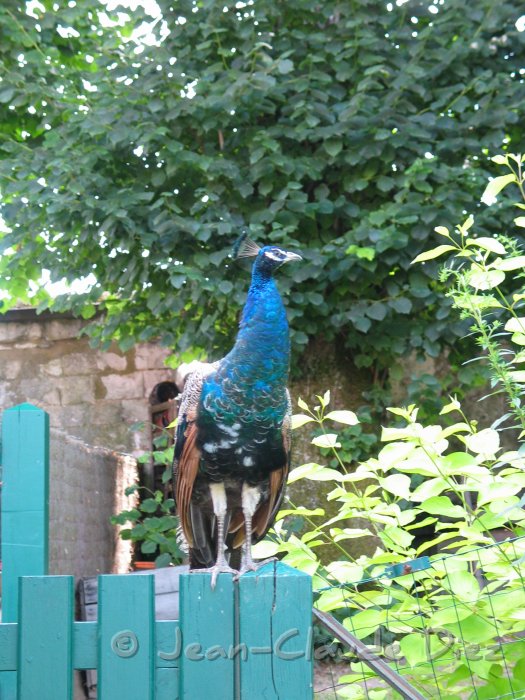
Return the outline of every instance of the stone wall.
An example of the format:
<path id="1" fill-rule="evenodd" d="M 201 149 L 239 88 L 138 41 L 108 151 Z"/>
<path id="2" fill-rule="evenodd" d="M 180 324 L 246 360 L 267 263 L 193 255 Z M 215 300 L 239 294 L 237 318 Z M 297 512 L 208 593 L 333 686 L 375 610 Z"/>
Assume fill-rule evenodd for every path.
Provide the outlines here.
<path id="1" fill-rule="evenodd" d="M 130 426 L 139 421 L 149 421 L 148 395 L 157 383 L 174 378 L 174 373 L 162 364 L 169 351 L 152 344 L 141 344 L 124 354 L 115 346 L 106 351 L 90 347 L 88 339 L 79 335 L 83 322 L 65 315 L 49 314 L 38 316 L 33 309 L 19 309 L 0 316 L 0 410 L 24 402 L 30 402 L 46 410 L 50 415 L 50 425 L 78 438 L 89 444 L 108 447 L 114 450 L 136 454 L 150 448 L 147 432 L 130 431 Z"/>
<path id="2" fill-rule="evenodd" d="M 50 573 L 87 576 L 103 573 L 128 571 L 131 557 L 129 545 L 120 539 L 116 528 L 110 525 L 111 515 L 131 506 L 130 499 L 124 495 L 125 488 L 138 479 L 136 456 L 151 447 L 149 431 L 133 431 L 129 428 L 139 421 L 150 422 L 148 398 L 156 383 L 174 379 L 174 373 L 162 364 L 169 351 L 151 344 L 142 344 L 124 354 L 115 346 L 106 351 L 90 347 L 88 339 L 80 334 L 84 322 L 70 316 L 46 313 L 39 316 L 31 309 L 19 309 L 0 316 L 0 411 L 20 403 L 29 402 L 49 412 L 51 429 L 50 448 Z"/>
<path id="3" fill-rule="evenodd" d="M 117 529 L 109 523 L 111 515 L 122 510 L 131 508 L 135 503 L 134 498 L 125 496 L 125 487 L 137 480 L 137 464 L 133 458 L 104 448 L 90 446 L 56 429 L 52 429 L 50 436 L 49 573 L 54 574 L 72 574 L 78 577 L 92 576 L 101 573 L 124 573 L 129 571 L 132 553 L 129 541 L 123 541 L 118 535 Z"/>

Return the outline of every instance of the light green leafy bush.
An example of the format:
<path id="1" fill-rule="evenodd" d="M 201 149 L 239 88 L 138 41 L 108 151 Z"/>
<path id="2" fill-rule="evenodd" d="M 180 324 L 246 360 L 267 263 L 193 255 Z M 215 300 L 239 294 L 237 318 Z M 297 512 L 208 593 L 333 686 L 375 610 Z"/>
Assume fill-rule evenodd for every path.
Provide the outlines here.
<path id="1" fill-rule="evenodd" d="M 391 420 L 382 431 L 380 453 L 351 467 L 341 455 L 338 433 L 344 425 L 358 422 L 353 412 L 330 410 L 330 393 L 317 397 L 317 405 L 310 407 L 300 400 L 301 413 L 294 417 L 295 429 L 316 428 L 312 444 L 321 450 L 322 459 L 292 469 L 290 482 L 302 479 L 328 482 L 328 500 L 337 503 L 337 513 L 327 519 L 323 507 L 309 509 L 292 504 L 281 512 L 270 539 L 256 546 L 258 555 L 280 554 L 285 561 L 312 574 L 319 608 L 340 616 L 345 626 L 410 679 L 426 697 L 463 698 L 523 697 L 525 690 L 525 496 L 525 409 L 523 405 L 525 349 L 525 256 L 521 250 L 519 236 L 476 237 L 473 216 L 451 233 L 445 226 L 435 229 L 447 242 L 415 258 L 415 264 L 450 254 L 441 278 L 457 311 L 471 322 L 471 330 L 481 351 L 473 360 L 487 363 L 491 376 L 491 393 L 503 393 L 509 409 L 484 428 L 468 417 L 455 395 L 442 407 L 439 422 L 419 421 L 417 405 L 389 409 Z M 515 184 L 524 198 L 523 156 L 506 155 L 492 159 L 510 171 L 490 181 L 481 200 L 488 204 L 505 188 Z M 337 693 L 340 698 L 364 698 L 361 680 L 371 675 L 366 666 L 353 662 Z M 359 556 L 352 556 L 345 545 L 348 541 L 372 536 L 374 545 Z M 290 516 L 304 519 L 308 530 L 302 534 L 288 526 Z M 335 547 L 341 556 L 327 564 L 322 549 Z M 393 697 L 388 689 L 374 687 L 373 698 Z M 525 216 L 516 217 L 516 226 L 525 226 Z"/>

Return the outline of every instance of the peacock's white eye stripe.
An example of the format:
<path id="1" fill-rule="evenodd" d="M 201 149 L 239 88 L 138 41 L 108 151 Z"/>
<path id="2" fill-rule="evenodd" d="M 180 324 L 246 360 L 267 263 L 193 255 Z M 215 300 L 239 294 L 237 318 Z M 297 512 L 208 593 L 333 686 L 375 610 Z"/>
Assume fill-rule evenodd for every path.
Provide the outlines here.
<path id="1" fill-rule="evenodd" d="M 267 257 L 275 261 L 280 262 L 282 261 L 283 257 L 281 253 L 275 253 L 271 251 L 267 251 L 264 256 Z"/>

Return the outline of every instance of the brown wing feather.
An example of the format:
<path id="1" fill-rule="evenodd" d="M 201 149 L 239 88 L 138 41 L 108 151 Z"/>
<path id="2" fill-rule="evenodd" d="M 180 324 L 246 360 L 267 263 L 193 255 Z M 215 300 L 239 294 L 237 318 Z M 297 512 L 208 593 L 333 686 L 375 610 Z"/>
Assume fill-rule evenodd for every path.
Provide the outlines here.
<path id="1" fill-rule="evenodd" d="M 194 482 L 197 476 L 201 455 L 200 451 L 196 446 L 197 429 L 194 422 L 190 422 L 185 431 L 185 440 L 183 450 L 177 464 L 176 471 L 175 498 L 178 514 L 184 534 L 189 545 L 193 546 L 193 535 L 189 515 L 189 511 Z"/>

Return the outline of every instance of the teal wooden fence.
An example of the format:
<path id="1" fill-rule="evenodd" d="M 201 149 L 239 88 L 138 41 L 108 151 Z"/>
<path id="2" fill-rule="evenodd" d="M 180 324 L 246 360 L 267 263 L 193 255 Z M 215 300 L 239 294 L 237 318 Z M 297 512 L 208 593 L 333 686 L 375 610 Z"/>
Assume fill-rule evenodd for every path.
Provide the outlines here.
<path id="1" fill-rule="evenodd" d="M 3 463 L 4 499 L 2 511 L 3 590 L 3 617 L 0 626 L 0 699 L 5 700 L 71 700 L 73 696 L 73 674 L 75 669 L 98 669 L 98 697 L 103 700 L 198 700 L 209 696 L 216 700 L 306 700 L 312 697 L 312 597 L 310 577 L 280 563 L 270 563 L 257 572 L 244 575 L 235 583 L 230 575 L 221 574 L 213 591 L 209 574 L 189 574 L 181 576 L 180 620 L 155 620 L 153 576 L 100 575 L 98 622 L 79 622 L 74 619 L 75 602 L 73 576 L 47 576 L 48 426 L 44 411 L 25 405 L 3 412 Z"/>

